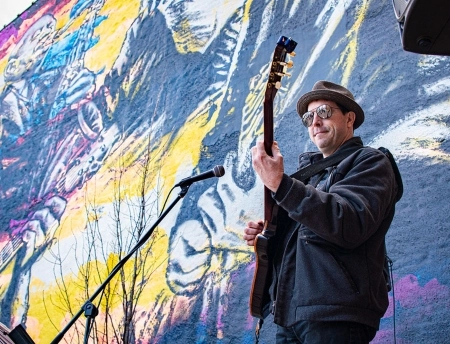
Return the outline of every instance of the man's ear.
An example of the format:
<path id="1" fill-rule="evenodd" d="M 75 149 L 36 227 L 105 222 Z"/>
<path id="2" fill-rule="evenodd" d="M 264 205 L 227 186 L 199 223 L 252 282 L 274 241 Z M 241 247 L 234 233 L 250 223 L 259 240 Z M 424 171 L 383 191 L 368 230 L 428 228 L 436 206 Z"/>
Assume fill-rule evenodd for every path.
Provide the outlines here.
<path id="1" fill-rule="evenodd" d="M 356 115 L 355 112 L 351 111 L 350 111 L 346 114 L 348 115 L 347 120 L 347 124 L 349 127 L 353 127 L 354 123 L 356 119 Z"/>

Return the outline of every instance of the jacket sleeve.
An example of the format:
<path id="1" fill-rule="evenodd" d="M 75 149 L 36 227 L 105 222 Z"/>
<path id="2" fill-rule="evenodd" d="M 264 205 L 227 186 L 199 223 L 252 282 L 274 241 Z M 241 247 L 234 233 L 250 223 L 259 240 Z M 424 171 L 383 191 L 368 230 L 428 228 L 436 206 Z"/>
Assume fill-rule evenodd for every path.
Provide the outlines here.
<path id="1" fill-rule="evenodd" d="M 278 205 L 285 209 L 290 217 L 297 222 L 306 227 L 324 240 L 342 247 L 350 249 L 357 247 L 366 241 L 379 228 L 382 221 L 391 214 L 397 187 L 394 174 L 390 162 L 383 153 L 375 149 L 365 149 L 345 159 L 339 164 L 333 177 L 332 184 L 327 192 L 318 190 L 286 175 L 285 174 L 277 191 L 273 196 Z"/>

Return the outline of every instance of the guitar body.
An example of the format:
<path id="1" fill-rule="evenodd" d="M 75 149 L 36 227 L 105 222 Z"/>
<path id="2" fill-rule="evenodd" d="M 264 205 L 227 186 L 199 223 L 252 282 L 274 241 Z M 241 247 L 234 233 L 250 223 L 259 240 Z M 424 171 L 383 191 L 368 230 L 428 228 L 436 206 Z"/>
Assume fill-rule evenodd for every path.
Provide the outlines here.
<path id="1" fill-rule="evenodd" d="M 263 319 L 271 312 L 269 288 L 271 284 L 272 278 L 273 257 L 275 249 L 275 237 L 277 221 L 277 212 L 278 208 L 271 195 L 271 191 L 264 186 L 264 228 L 261 234 L 256 236 L 254 245 L 256 265 L 250 295 L 250 313 L 255 317 Z M 265 93 L 264 106 L 264 144 L 266 153 L 272 156 L 273 132 L 273 101 L 277 92 L 280 87 L 281 78 L 286 75 L 285 71 L 285 67 L 291 67 L 291 64 L 285 62 L 286 56 L 288 54 L 292 55 L 297 43 L 291 39 L 284 36 L 281 36 L 277 43 L 272 60 L 271 67 Z"/>
<path id="2" fill-rule="evenodd" d="M 272 254 L 270 246 L 272 244 L 271 239 L 262 234 L 258 234 L 254 245 L 256 266 L 255 267 L 255 272 L 252 285 L 250 307 L 252 316 L 263 319 L 270 313 L 270 295 L 268 291 L 270 287 L 272 271 L 272 260 L 270 259 Z"/>

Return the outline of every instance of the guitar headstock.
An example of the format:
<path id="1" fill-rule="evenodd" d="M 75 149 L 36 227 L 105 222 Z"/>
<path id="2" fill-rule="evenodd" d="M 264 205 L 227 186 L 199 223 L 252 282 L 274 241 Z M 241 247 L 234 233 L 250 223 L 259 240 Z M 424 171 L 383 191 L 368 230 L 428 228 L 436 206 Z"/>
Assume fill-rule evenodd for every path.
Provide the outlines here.
<path id="1" fill-rule="evenodd" d="M 282 77 L 286 76 L 290 76 L 290 74 L 286 73 L 286 69 L 293 67 L 293 62 L 290 60 L 286 61 L 286 56 L 296 56 L 294 51 L 297 45 L 297 42 L 285 36 L 281 36 L 278 41 L 275 49 L 272 61 L 269 75 L 269 79 L 267 83 L 267 90 L 275 88 L 277 91 L 281 86 L 281 81 Z"/>
<path id="2" fill-rule="evenodd" d="M 273 101 L 278 90 L 281 86 L 281 79 L 285 76 L 291 76 L 286 71 L 287 68 L 291 68 L 293 65 L 292 61 L 285 62 L 287 55 L 293 56 L 295 55 L 294 50 L 297 44 L 293 39 L 281 36 L 278 41 L 274 52 L 265 93 L 264 102 L 264 143 L 267 154 L 272 155 L 271 148 L 273 141 Z"/>

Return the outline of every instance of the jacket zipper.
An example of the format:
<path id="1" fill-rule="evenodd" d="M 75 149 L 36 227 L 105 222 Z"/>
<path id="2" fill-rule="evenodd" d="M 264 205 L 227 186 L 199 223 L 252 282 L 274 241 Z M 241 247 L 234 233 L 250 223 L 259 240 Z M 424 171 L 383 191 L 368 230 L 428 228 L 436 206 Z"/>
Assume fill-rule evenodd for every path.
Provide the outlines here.
<path id="1" fill-rule="evenodd" d="M 292 236 L 298 231 L 298 228 L 296 228 L 291 234 L 286 242 L 286 245 L 283 252 L 282 259 L 280 267 L 280 271 L 276 273 L 276 277 L 277 279 L 275 287 L 276 287 L 275 298 L 275 299 L 272 304 L 272 314 L 275 315 L 276 311 L 276 302 L 278 298 L 278 296 L 279 288 L 278 288 L 280 280 L 279 276 L 280 276 L 283 269 L 284 263 L 285 255 L 287 248 L 288 245 L 287 245 L 291 240 Z M 301 225 L 297 223 L 297 226 Z"/>

